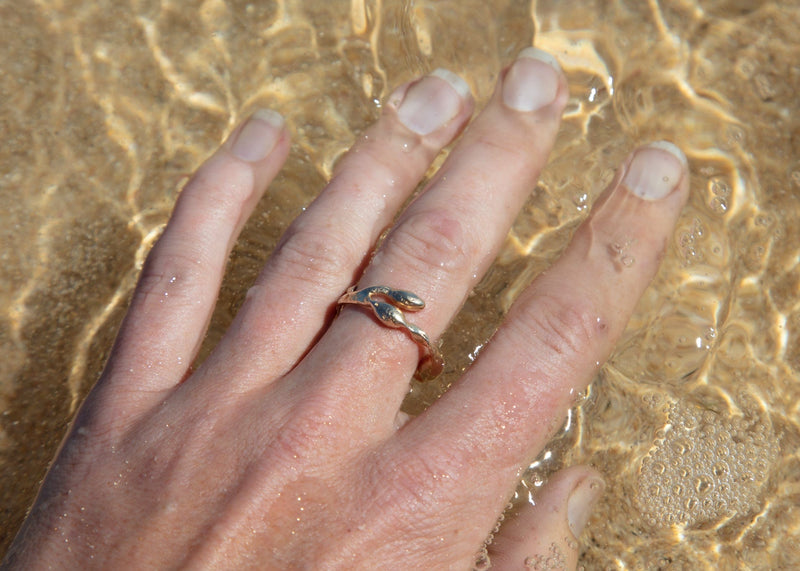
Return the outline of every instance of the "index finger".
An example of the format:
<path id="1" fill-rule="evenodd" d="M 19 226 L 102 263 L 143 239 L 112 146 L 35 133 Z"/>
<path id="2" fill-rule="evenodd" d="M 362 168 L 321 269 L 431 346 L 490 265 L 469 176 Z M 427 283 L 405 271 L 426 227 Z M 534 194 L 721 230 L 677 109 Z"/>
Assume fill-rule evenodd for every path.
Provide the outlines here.
<path id="1" fill-rule="evenodd" d="M 493 516 L 499 514 L 522 469 L 543 446 L 574 400 L 574 394 L 584 389 L 621 335 L 639 299 L 657 270 L 689 190 L 688 166 L 684 154 L 671 143 L 659 142 L 640 148 L 629 157 L 593 209 L 589 218 L 580 226 L 562 257 L 530 285 L 513 305 L 506 320 L 465 376 L 426 412 L 406 425 L 389 445 L 393 470 L 407 463 L 438 473 L 436 498 L 461 494 L 457 490 L 479 488 L 485 492 L 481 498 L 462 499 L 475 522 L 486 519 L 490 528 Z"/>

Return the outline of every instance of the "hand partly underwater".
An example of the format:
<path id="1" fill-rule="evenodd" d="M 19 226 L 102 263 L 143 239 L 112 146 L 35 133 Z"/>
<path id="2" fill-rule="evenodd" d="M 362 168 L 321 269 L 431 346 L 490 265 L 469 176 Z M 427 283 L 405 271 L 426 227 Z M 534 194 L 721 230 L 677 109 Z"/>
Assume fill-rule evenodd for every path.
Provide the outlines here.
<path id="1" fill-rule="evenodd" d="M 470 569 L 508 502 L 523 469 L 544 446 L 579 391 L 583 390 L 614 347 L 644 289 L 654 276 L 689 190 L 686 158 L 672 143 L 658 142 L 633 150 L 559 259 L 518 297 L 498 331 L 463 376 L 430 408 L 412 420 L 398 412 L 412 377 L 437 373 L 437 340 L 495 257 L 517 213 L 536 184 L 556 138 L 568 94 L 567 80 L 552 56 L 529 47 L 500 75 L 494 96 L 467 127 L 475 106 L 465 81 L 441 69 L 393 91 L 379 119 L 341 160 L 330 183 L 286 231 L 221 342 L 196 370 L 190 369 L 209 323 L 228 256 L 240 230 L 289 153 L 289 133 L 280 114 L 258 110 L 205 162 L 180 194 L 169 223 L 148 258 L 105 371 L 83 405 L 3 566 L 16 569 Z M 494 569 L 575 568 L 578 539 L 604 484 L 599 473 L 587 467 L 573 467 L 555 475 L 534 499 L 506 521 L 487 548 Z M 397 216 L 441 149 L 460 138 L 422 192 Z M 619 258 L 620 244 L 635 265 Z"/>

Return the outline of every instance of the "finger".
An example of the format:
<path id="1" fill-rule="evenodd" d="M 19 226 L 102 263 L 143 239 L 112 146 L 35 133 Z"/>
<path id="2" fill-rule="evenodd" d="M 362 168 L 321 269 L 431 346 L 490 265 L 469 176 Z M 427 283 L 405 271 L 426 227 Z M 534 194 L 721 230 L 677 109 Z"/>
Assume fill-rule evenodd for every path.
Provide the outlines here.
<path id="1" fill-rule="evenodd" d="M 502 74 L 500 82 L 489 104 L 469 128 L 424 192 L 403 214 L 359 281 L 359 287 L 384 285 L 415 293 L 425 301 L 426 309 L 407 316 L 433 339 L 437 338 L 497 253 L 518 211 L 533 188 L 553 145 L 567 96 L 566 80 L 552 56 L 531 48 L 522 52 L 514 64 Z M 363 395 L 365 406 L 382 407 L 367 417 L 381 419 L 387 430 L 419 360 L 418 348 L 405 331 L 381 327 L 366 311 L 344 309 L 325 336 L 298 369 L 298 376 L 314 377 L 312 371 L 326 363 L 339 363 L 338 369 L 347 373 L 331 382 L 357 388 L 348 394 Z M 390 396 L 375 403 L 374 393 Z"/>
<path id="2" fill-rule="evenodd" d="M 488 547 L 488 551 L 493 570 L 504 571 L 515 571 L 523 569 L 540 570 L 558 570 L 575 569 L 578 556 L 578 541 L 589 518 L 593 507 L 602 495 L 604 484 L 600 474 L 591 468 L 577 466 L 557 472 L 541 490 L 537 491 L 532 504 L 526 502 L 513 514 L 505 518 L 500 529 Z"/>
<path id="3" fill-rule="evenodd" d="M 558 426 L 576 395 L 585 388 L 620 336 L 637 302 L 656 271 L 688 193 L 688 169 L 682 152 L 670 143 L 658 143 L 635 150 L 578 230 L 561 258 L 529 286 L 512 307 L 505 322 L 466 374 L 432 407 L 402 428 L 387 454 L 394 455 L 397 466 L 412 459 L 433 471 L 456 465 L 470 466 L 455 478 L 459 487 L 479 482 L 487 494 L 479 501 L 471 502 L 467 510 L 499 510 L 502 506 L 502 490 L 512 489 L 522 467 L 541 450 L 554 429 Z"/>
<path id="4" fill-rule="evenodd" d="M 320 333 L 336 300 L 353 282 L 379 237 L 411 194 L 442 147 L 456 137 L 472 113 L 473 103 L 467 83 L 446 70 L 437 70 L 430 75 L 401 87 L 391 95 L 378 122 L 367 131 L 341 161 L 329 185 L 286 232 L 245 301 L 234 322 L 208 362 L 208 368 L 235 365 L 237 355 L 248 355 L 240 361 L 249 369 L 257 368 L 260 372 L 257 382 L 276 377 L 293 366 Z"/>
<path id="5" fill-rule="evenodd" d="M 234 131 L 220 149 L 203 164 L 181 192 L 162 235 L 148 255 L 102 382 L 124 385 L 127 400 L 134 394 L 147 401 L 159 398 L 158 393 L 173 387 L 183 378 L 198 350 L 213 310 L 226 263 L 232 247 L 244 224 L 269 183 L 281 168 L 289 149 L 289 138 L 282 117 L 273 111 L 259 110 Z"/>

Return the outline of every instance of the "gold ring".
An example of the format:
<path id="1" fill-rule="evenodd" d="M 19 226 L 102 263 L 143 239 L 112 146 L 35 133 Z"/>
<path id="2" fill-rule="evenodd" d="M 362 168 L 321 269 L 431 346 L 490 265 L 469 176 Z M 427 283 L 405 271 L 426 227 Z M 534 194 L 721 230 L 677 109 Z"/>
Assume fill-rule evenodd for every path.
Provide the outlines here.
<path id="1" fill-rule="evenodd" d="M 428 381 L 434 379 L 440 375 L 444 367 L 444 361 L 438 347 L 432 343 L 426 333 L 415 325 L 406 321 L 403 310 L 418 311 L 425 307 L 424 301 L 416 295 L 410 292 L 390 288 L 386 286 L 372 286 L 357 291 L 353 285 L 338 300 L 338 304 L 352 304 L 371 307 L 375 315 L 382 324 L 392 328 L 404 329 L 420 347 L 422 352 L 414 378 L 420 381 Z"/>

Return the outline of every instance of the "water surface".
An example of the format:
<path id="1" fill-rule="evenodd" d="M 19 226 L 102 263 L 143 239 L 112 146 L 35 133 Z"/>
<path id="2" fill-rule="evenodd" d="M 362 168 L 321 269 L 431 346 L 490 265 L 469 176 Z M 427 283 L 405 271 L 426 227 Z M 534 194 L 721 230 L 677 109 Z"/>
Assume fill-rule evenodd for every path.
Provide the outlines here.
<path id="1" fill-rule="evenodd" d="M 322 187 L 336 160 L 375 116 L 392 87 L 436 67 L 447 67 L 469 80 L 480 106 L 487 100 L 500 69 L 533 42 L 558 56 L 569 78 L 572 97 L 552 161 L 518 220 L 499 259 L 444 339 L 450 369 L 440 384 L 414 388 L 405 406 L 412 414 L 431 402 L 475 357 L 520 289 L 553 260 L 625 155 L 636 144 L 667 137 L 682 146 L 690 159 L 692 193 L 658 277 L 646 294 L 621 343 L 545 453 L 529 469 L 518 491 L 522 502 L 558 467 L 582 461 L 605 473 L 610 486 L 581 541 L 581 563 L 588 569 L 794 569 L 800 567 L 800 381 L 800 267 L 800 99 L 800 8 L 796 2 L 657 0 L 516 1 L 512 0 L 156 1 L 8 0 L 0 3 L 0 229 L 0 544 L 4 548 L 19 525 L 74 410 L 99 374 L 143 259 L 158 234 L 185 179 L 242 117 L 258 106 L 274 107 L 288 119 L 295 141 L 288 165 L 261 203 L 234 251 L 205 351 L 219 338 L 281 231 Z"/>

